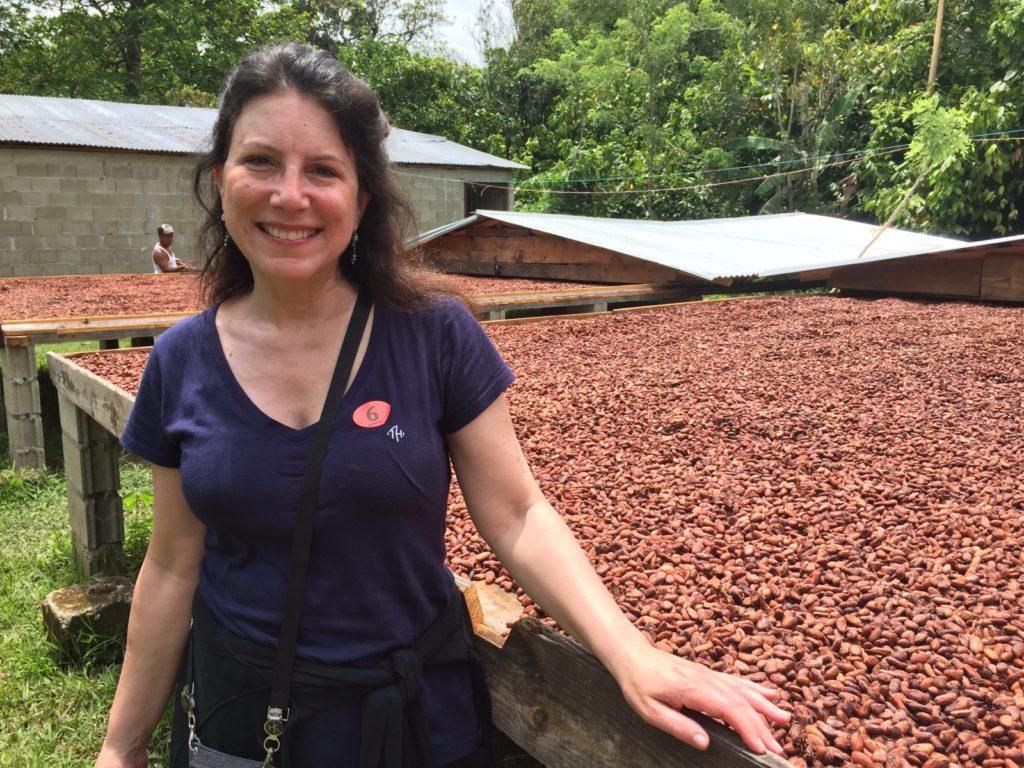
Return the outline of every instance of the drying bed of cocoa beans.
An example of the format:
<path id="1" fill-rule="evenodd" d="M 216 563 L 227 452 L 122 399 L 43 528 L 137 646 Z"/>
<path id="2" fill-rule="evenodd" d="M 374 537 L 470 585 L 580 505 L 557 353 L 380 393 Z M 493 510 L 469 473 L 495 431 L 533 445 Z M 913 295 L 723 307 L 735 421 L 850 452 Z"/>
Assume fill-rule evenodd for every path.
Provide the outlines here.
<path id="1" fill-rule="evenodd" d="M 1021 590 L 1024 529 L 1024 354 L 1024 309 L 976 304 L 847 299 L 817 296 L 717 302 L 487 328 L 519 378 L 507 395 L 523 447 L 547 496 L 574 529 L 608 587 L 636 625 L 667 651 L 776 686 L 795 720 L 777 734 L 794 766 L 1021 768 L 1024 764 L 1024 597 Z M 454 484 L 448 545 L 452 569 L 518 592 L 528 613 L 547 617 L 514 583 L 476 534 Z"/>
<path id="2" fill-rule="evenodd" d="M 129 275 L 125 274 L 16 278 L 0 278 L 0 322 L 16 320 L 141 315 L 194 311 L 204 307 L 197 274 L 193 273 Z M 469 295 L 585 287 L 581 284 L 509 278 L 450 276 L 455 285 Z"/>

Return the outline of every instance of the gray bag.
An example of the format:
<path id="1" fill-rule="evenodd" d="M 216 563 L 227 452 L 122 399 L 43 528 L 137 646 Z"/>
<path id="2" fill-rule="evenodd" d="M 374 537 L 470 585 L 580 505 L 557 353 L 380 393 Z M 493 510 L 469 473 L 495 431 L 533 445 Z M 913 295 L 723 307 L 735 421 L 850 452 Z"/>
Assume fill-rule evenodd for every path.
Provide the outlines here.
<path id="1" fill-rule="evenodd" d="M 262 768 L 268 764 L 264 762 L 234 756 L 211 749 L 199 743 L 190 756 L 189 764 L 190 768 Z"/>

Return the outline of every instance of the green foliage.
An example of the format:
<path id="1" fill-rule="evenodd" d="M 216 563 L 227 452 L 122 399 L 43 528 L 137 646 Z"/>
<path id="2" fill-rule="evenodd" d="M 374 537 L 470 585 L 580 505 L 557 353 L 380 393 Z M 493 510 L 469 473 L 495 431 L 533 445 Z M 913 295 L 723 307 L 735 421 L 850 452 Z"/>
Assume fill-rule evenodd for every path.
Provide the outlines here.
<path id="1" fill-rule="evenodd" d="M 926 88 L 936 4 L 902 0 L 510 0 L 511 23 L 495 27 L 496 0 L 486 4 L 492 27 L 477 31 L 486 65 L 477 68 L 450 59 L 432 42 L 441 16 L 441 0 L 203 0 L 46 0 L 35 5 L 12 0 L 0 6 L 0 91 L 201 106 L 213 105 L 223 78 L 243 53 L 272 40 L 304 39 L 337 55 L 376 90 L 395 125 L 438 135 L 529 165 L 516 197 L 524 209 L 595 215 L 675 219 L 792 210 L 884 218 L 914 189 L 900 221 L 903 226 L 980 238 L 1022 230 L 1024 95 L 1024 6 L 1017 0 L 963 0 L 945 16 L 933 119 L 958 121 L 958 131 L 975 139 L 935 161 L 919 184 L 919 154 L 953 129 L 951 124 L 915 124 L 914 104 Z"/>
<path id="2" fill-rule="evenodd" d="M 0 90 L 6 92 L 147 103 L 209 103 L 216 94 L 226 74 L 244 53 L 269 41 L 302 38 L 309 27 L 307 18 L 288 9 L 267 11 L 259 0 L 208 0 L 201 4 L 180 0 L 49 0 L 37 4 L 45 13 L 23 16 L 19 35 L 0 68 Z"/>
<path id="3" fill-rule="evenodd" d="M 967 156 L 970 148 L 970 141 L 965 131 L 967 117 L 961 110 L 940 108 L 936 96 L 926 96 L 916 101 L 905 116 L 911 119 L 915 127 L 915 134 L 906 155 L 906 160 L 917 173 L 931 172 L 937 174 L 944 172 Z"/>

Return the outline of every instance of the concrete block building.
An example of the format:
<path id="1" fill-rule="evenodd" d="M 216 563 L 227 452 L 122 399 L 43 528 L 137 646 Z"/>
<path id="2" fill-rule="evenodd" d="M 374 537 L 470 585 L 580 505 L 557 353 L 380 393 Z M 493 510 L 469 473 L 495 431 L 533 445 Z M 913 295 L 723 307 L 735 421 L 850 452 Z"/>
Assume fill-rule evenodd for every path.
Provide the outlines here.
<path id="1" fill-rule="evenodd" d="M 127 104 L 86 100 L 0 94 L 0 278 L 68 274 L 141 273 L 153 271 L 150 256 L 159 223 L 172 223 L 176 232 L 175 252 L 187 260 L 191 258 L 192 238 L 202 218 L 191 194 L 191 172 L 195 156 L 208 136 L 217 112 L 211 109 Z M 477 209 L 513 209 L 513 172 L 523 166 L 440 137 L 395 128 L 389 138 L 388 151 L 413 202 L 419 231 L 426 231 L 460 219 Z"/>

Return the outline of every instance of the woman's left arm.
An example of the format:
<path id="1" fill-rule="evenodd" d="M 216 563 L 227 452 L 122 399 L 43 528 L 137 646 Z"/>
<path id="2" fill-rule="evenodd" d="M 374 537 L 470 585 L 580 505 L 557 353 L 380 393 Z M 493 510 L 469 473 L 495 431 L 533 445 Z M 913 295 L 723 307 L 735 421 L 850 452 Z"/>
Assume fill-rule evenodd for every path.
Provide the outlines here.
<path id="1" fill-rule="evenodd" d="M 776 692 L 747 680 L 713 670 L 654 648 L 623 614 L 603 584 L 566 524 L 545 498 L 528 465 L 515 434 L 504 395 L 469 424 L 447 437 L 454 466 L 470 515 L 482 537 L 519 585 L 555 620 L 590 650 L 614 676 L 628 702 L 645 721 L 702 750 L 709 745 L 706 731 L 679 711 L 683 706 L 723 720 L 738 733 L 753 752 L 782 752 L 768 723 L 787 723 L 789 715 L 773 703 Z"/>

